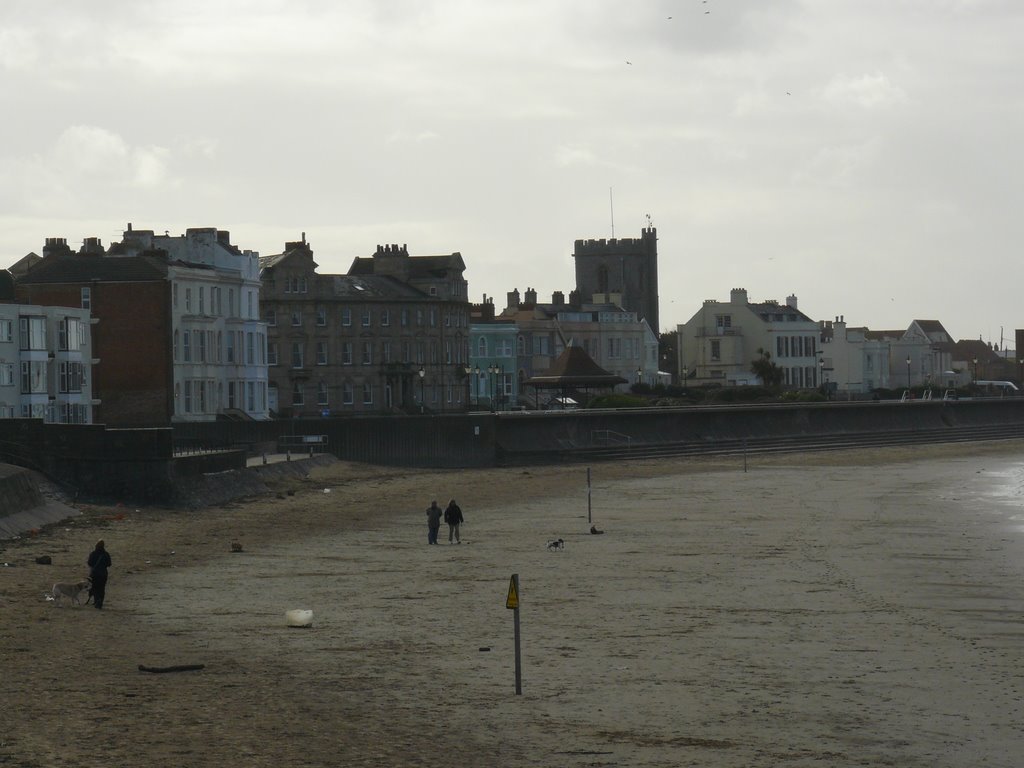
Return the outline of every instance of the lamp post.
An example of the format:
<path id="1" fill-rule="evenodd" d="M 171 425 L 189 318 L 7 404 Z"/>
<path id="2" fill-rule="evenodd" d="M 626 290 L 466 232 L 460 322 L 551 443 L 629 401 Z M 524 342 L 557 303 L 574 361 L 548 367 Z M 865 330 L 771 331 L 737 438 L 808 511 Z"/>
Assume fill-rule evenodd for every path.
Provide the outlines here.
<path id="1" fill-rule="evenodd" d="M 467 396 L 466 399 L 466 407 L 467 409 L 471 406 L 471 401 L 470 378 L 473 371 L 467 362 L 463 367 L 463 371 L 465 375 Z"/>
<path id="2" fill-rule="evenodd" d="M 637 383 L 638 385 L 643 383 L 643 372 L 642 367 L 638 367 L 637 372 L 636 370 L 637 378 Z"/>
<path id="3" fill-rule="evenodd" d="M 972 359 L 973 367 L 973 382 L 976 384 L 978 376 L 977 375 L 978 359 L 976 356 Z"/>
<path id="4" fill-rule="evenodd" d="M 495 386 L 494 377 L 497 371 L 497 366 L 492 363 L 488 365 L 487 371 L 488 373 L 489 390 L 491 411 L 493 412 L 496 410 L 495 405 Z"/>
<path id="5" fill-rule="evenodd" d="M 686 391 L 689 369 L 685 364 L 682 368 L 683 380 L 683 390 Z"/>
<path id="6" fill-rule="evenodd" d="M 425 398 L 424 400 L 425 382 L 425 371 L 422 365 L 418 371 L 418 375 L 420 380 L 421 398 L 421 414 L 425 413 L 424 412 L 424 406 Z"/>
<path id="7" fill-rule="evenodd" d="M 911 384 L 911 373 L 910 369 L 911 363 L 911 356 L 908 354 L 906 358 L 907 376 L 907 387 L 909 391 Z"/>
<path id="8" fill-rule="evenodd" d="M 819 357 L 818 363 L 819 371 L 819 385 L 822 386 L 824 385 L 824 362 L 823 357 Z M 827 389 L 826 391 L 826 398 L 827 396 Z"/>
<path id="9" fill-rule="evenodd" d="M 479 382 L 481 370 L 478 364 L 475 368 L 475 374 L 473 384 L 473 392 L 475 396 L 475 405 L 479 406 Z"/>

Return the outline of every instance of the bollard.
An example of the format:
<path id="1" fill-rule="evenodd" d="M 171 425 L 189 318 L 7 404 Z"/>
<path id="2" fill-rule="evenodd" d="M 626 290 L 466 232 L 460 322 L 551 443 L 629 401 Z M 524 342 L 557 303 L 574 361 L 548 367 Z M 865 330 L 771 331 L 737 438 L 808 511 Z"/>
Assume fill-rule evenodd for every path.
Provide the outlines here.
<path id="1" fill-rule="evenodd" d="M 290 463 L 291 458 L 290 453 L 290 449 L 287 449 L 286 452 L 286 461 L 289 461 Z"/>
<path id="2" fill-rule="evenodd" d="M 265 452 L 262 455 L 262 464 L 265 465 L 267 464 L 267 460 Z"/>

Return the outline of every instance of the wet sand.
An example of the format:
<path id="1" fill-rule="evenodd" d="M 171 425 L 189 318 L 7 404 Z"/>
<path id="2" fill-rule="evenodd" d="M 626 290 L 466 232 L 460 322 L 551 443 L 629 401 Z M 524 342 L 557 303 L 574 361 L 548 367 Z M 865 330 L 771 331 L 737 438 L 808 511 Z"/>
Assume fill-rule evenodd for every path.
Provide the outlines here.
<path id="1" fill-rule="evenodd" d="M 263 497 L 196 512 L 89 507 L 79 518 L 2 547 L 0 573 L 0 763 L 21 766 L 131 765 L 366 766 L 1017 766 L 1024 742 L 1021 726 L 1024 697 L 1024 444 L 1003 443 L 966 449 L 960 446 L 751 458 L 744 473 L 741 459 L 652 461 L 592 467 L 591 517 L 603 535 L 590 535 L 585 467 L 415 472 L 340 463 L 319 468 Z M 114 559 L 105 608 L 56 608 L 42 596 L 53 581 L 76 578 L 95 539 L 103 537 Z M 454 495 L 464 509 L 463 545 L 427 546 L 424 507 Z M 504 607 L 511 573 L 520 576 L 523 695 L 514 695 L 513 612 Z M 312 628 L 288 628 L 283 613 L 295 607 L 314 611 Z M 206 665 L 202 671 L 147 675 L 137 666 Z M 33 563 L 40 553 L 54 557 L 51 567 Z M 564 551 L 545 547 L 555 538 L 565 539 Z"/>

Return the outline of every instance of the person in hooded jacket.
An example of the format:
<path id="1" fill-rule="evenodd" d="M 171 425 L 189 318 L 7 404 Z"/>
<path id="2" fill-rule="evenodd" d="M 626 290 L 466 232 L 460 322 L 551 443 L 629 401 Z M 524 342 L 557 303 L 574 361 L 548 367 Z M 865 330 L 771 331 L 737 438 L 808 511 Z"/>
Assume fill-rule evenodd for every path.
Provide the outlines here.
<path id="1" fill-rule="evenodd" d="M 449 503 L 444 512 L 444 519 L 449 527 L 449 544 L 456 543 L 461 544 L 459 527 L 464 520 L 461 509 L 456 503 L 455 499 L 450 499 Z"/>

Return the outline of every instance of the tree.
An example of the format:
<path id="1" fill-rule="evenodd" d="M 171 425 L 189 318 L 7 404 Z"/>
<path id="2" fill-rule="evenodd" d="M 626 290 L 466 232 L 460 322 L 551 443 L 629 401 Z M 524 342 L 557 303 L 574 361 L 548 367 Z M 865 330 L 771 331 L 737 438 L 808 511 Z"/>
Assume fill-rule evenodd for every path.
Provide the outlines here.
<path id="1" fill-rule="evenodd" d="M 758 348 L 759 357 L 752 361 L 750 371 L 758 376 L 766 387 L 777 389 L 781 386 L 784 377 L 784 373 L 783 369 L 773 362 L 770 357 L 770 353 L 762 348 Z"/>

